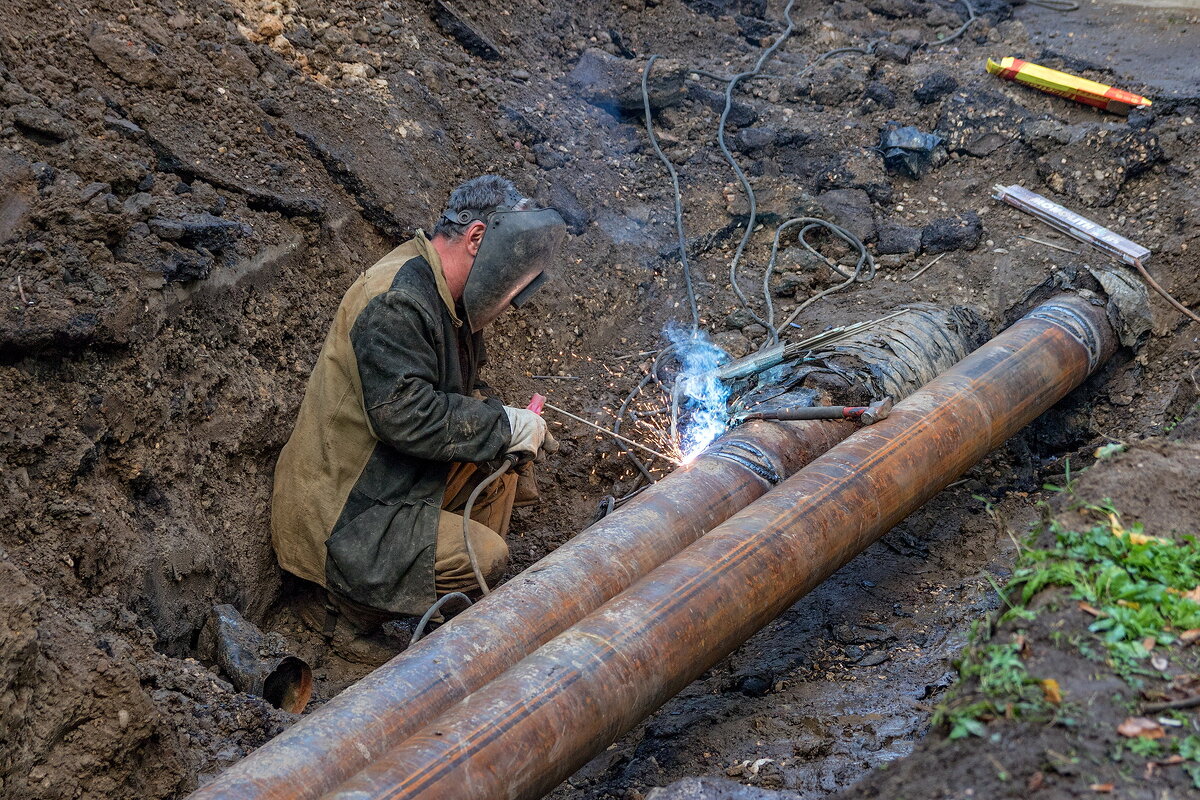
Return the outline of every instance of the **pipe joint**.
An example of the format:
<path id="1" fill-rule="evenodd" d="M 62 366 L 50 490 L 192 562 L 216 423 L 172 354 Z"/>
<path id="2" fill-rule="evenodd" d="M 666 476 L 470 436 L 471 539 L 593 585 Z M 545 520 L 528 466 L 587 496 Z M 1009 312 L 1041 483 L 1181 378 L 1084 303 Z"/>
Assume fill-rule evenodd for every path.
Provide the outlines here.
<path id="1" fill-rule="evenodd" d="M 1036 319 L 1048 322 L 1061 330 L 1081 345 L 1086 351 L 1088 362 L 1088 373 L 1093 372 L 1102 360 L 1105 337 L 1093 318 L 1083 314 L 1077 306 L 1068 302 L 1047 301 L 1026 315 L 1030 319 Z"/>
<path id="2" fill-rule="evenodd" d="M 768 454 L 758 447 L 746 441 L 738 439 L 723 439 L 705 454 L 739 465 L 759 478 L 769 487 L 774 487 L 782 481 L 784 476 L 782 466 L 775 463 Z"/>

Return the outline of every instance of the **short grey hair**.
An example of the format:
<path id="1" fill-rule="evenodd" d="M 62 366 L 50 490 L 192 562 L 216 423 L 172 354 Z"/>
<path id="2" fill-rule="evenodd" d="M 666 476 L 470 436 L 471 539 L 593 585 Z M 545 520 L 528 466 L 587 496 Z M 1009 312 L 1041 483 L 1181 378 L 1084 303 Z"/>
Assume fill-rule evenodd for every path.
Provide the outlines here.
<path id="1" fill-rule="evenodd" d="M 500 207 L 505 208 L 514 208 L 527 201 L 510 180 L 501 176 L 489 174 L 480 176 L 467 181 L 454 189 L 450 196 L 446 210 L 453 212 L 468 210 L 484 212 Z M 442 235 L 452 239 L 459 237 L 465 232 L 467 226 L 454 223 L 440 215 L 433 229 L 433 236 Z"/>

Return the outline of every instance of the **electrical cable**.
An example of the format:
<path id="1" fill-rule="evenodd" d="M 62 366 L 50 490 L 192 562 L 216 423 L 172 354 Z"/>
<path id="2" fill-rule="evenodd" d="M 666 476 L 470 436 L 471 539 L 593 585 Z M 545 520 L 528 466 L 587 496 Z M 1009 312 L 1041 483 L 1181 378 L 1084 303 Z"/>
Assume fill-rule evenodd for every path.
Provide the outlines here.
<path id="1" fill-rule="evenodd" d="M 961 37 L 966 31 L 978 18 L 970 0 L 961 0 L 968 11 L 968 17 L 959 28 L 947 36 L 935 42 L 926 43 L 926 46 L 938 46 L 947 44 Z"/>
<path id="2" fill-rule="evenodd" d="M 753 69 L 732 76 L 725 88 L 725 104 L 719 120 L 717 141 L 720 148 L 746 192 L 749 206 L 749 214 L 745 230 L 732 259 L 729 270 L 729 282 L 737 298 L 755 321 L 767 327 L 772 340 L 776 340 L 774 329 L 751 308 L 748 300 L 738 284 L 737 275 L 738 264 L 754 230 L 757 214 L 757 204 L 753 189 L 746 175 L 731 153 L 725 138 L 725 130 L 733 103 L 732 94 L 738 83 L 743 79 L 757 75 L 766 63 L 791 35 L 796 25 L 790 16 L 796 0 L 789 0 L 783 13 L 787 26 L 772 45 L 761 54 Z"/>
<path id="3" fill-rule="evenodd" d="M 502 465 L 479 483 L 470 494 L 463 510 L 463 534 L 465 546 L 474 576 L 483 596 L 487 596 L 491 591 L 478 565 L 470 534 L 471 515 L 476 501 L 479 496 L 485 489 L 498 480 L 516 463 L 516 455 L 510 454 L 505 459 Z"/>
<path id="4" fill-rule="evenodd" d="M 446 602 L 452 599 L 459 599 L 465 602 L 468 608 L 473 604 L 470 598 L 465 594 L 461 592 L 450 592 L 435 601 L 421 618 L 410 639 L 408 647 L 412 647 L 422 636 L 427 626 L 434 616 Z"/>
<path id="5" fill-rule="evenodd" d="M 755 320 L 767 328 L 767 338 L 761 347 L 768 347 L 779 343 L 779 332 L 786 326 L 774 327 L 774 305 L 769 286 L 771 271 L 770 267 L 763 273 L 762 292 L 767 315 L 765 320 L 751 308 L 737 281 L 738 266 L 746 245 L 753 231 L 757 218 L 757 200 L 753 188 L 733 156 L 725 139 L 724 124 L 731 107 L 731 90 L 747 73 L 730 78 L 726 91 L 726 104 L 718 130 L 718 145 L 739 178 L 746 193 L 750 210 L 747 226 L 730 266 L 730 283 L 738 299 Z M 835 48 L 819 55 L 796 74 L 795 79 L 800 80 L 819 64 L 832 57 L 851 53 L 868 55 L 874 51 L 877 43 L 872 42 L 864 47 L 851 47 Z M 784 12 L 789 26 L 776 45 L 794 28 L 790 15 L 791 3 Z M 763 62 L 761 58 L 755 69 L 761 68 Z M 779 232 L 777 228 L 776 243 Z"/>
<path id="6" fill-rule="evenodd" d="M 795 31 L 795 23 L 791 16 L 796 0 L 789 0 L 783 12 L 786 27 L 772 44 L 759 57 L 752 69 L 730 76 L 699 69 L 688 70 L 690 74 L 725 82 L 724 105 L 718 121 L 717 144 L 747 194 L 749 210 L 746 226 L 729 266 L 729 284 L 738 300 L 754 321 L 766 327 L 767 335 L 760 350 L 778 344 L 781 335 L 804 310 L 820 299 L 859 282 L 871 281 L 877 272 L 874 259 L 859 238 L 843 227 L 816 217 L 800 217 L 787 220 L 776 228 L 770 257 L 762 278 L 762 289 L 766 320 L 753 308 L 738 282 L 738 267 L 757 223 L 757 199 L 750 181 L 729 148 L 726 138 L 726 128 L 733 104 L 733 93 L 739 83 L 746 80 L 783 78 L 787 76 L 762 73 L 762 69 Z M 774 303 L 769 286 L 783 232 L 802 224 L 798 239 L 800 244 L 846 280 L 815 294 L 793 309 L 783 324 L 776 327 Z M 641 87 L 646 130 L 653 149 L 671 177 L 678 244 L 693 322 L 692 333 L 695 339 L 699 330 L 699 314 L 687 256 L 681 191 L 677 171 L 660 146 L 653 128 L 648 88 L 648 78 L 655 61 L 660 57 L 656 54 L 649 58 L 642 72 Z M 674 383 L 668 391 L 659 369 L 667 357 L 676 354 L 679 343 L 662 350 L 652 364 L 650 373 L 625 397 L 612 430 L 617 433 L 631 403 L 651 379 L 670 396 L 670 434 L 676 437 L 681 404 L 680 387 Z M 824 228 L 851 246 L 859 254 L 854 270 L 849 273 L 814 248 L 805 236 L 816 228 Z M 877 39 L 862 47 L 845 47 L 832 49 L 814 58 L 793 77 L 798 80 L 824 61 L 835 56 L 854 53 L 870 55 L 878 45 Z M 936 42 L 928 42 L 923 46 L 941 46 L 958 39 L 979 18 L 970 0 L 962 0 L 968 16 L 955 31 Z M 645 465 L 627 447 L 621 447 L 648 481 L 654 481 Z M 1051 7 L 1056 3 L 1070 4 L 1073 0 L 1030 0 Z"/>
<path id="7" fill-rule="evenodd" d="M 877 272 L 873 257 L 859 238 L 843 227 L 823 219 L 812 217 L 798 217 L 786 221 L 777 228 L 766 272 L 768 276 L 773 272 L 782 235 L 787 230 L 797 225 L 803 225 L 798 235 L 798 244 L 822 260 L 832 271 L 845 278 L 844 282 L 825 289 L 812 296 L 796 307 L 782 324 L 775 330 L 776 336 L 788 327 L 803 310 L 821 298 L 837 292 L 857 282 L 866 282 L 872 280 Z M 822 227 L 858 251 L 858 258 L 853 271 L 848 273 L 838 264 L 820 253 L 805 238 L 809 232 Z"/>
<path id="8" fill-rule="evenodd" d="M 648 78 L 653 65 L 659 57 L 657 54 L 649 57 L 641 75 L 641 87 L 645 125 L 649 140 L 659 158 L 669 173 L 674 193 L 675 221 L 680 257 L 689 305 L 693 321 L 692 327 L 693 333 L 699 329 L 699 316 L 697 300 L 695 295 L 687 252 L 682 209 L 682 198 L 677 171 L 660 146 L 654 131 L 648 91 Z"/>

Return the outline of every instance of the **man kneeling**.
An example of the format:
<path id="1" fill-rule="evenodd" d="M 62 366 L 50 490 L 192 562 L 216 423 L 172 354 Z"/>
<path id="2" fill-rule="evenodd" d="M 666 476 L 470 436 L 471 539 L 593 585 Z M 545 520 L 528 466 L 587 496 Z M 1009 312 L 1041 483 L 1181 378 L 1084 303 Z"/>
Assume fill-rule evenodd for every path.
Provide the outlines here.
<path id="1" fill-rule="evenodd" d="M 545 423 L 535 412 L 503 405 L 477 375 L 485 360 L 481 330 L 511 305 L 520 305 L 540 286 L 566 232 L 561 217 L 552 209 L 537 209 L 505 179 L 489 174 L 458 186 L 428 239 L 422 232 L 384 257 L 355 281 L 341 302 L 308 383 L 295 428 L 277 462 L 272 503 L 272 542 L 282 568 L 325 589 L 321 626 L 331 638 L 340 619 L 348 623 L 351 635 L 370 634 L 385 620 L 424 613 L 439 595 L 478 588 L 464 538 L 462 510 L 471 492 L 508 455 L 531 460 L 546 439 Z M 507 562 L 506 534 L 518 484 L 517 475 L 504 474 L 476 499 L 468 526 L 477 566 L 488 583 L 501 577 Z"/>

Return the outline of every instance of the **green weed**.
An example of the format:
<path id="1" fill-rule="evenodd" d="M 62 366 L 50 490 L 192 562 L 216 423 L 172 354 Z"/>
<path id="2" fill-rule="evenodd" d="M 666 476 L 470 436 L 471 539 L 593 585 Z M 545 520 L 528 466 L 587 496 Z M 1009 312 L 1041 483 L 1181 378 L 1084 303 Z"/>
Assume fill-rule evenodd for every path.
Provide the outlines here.
<path id="1" fill-rule="evenodd" d="M 997 588 L 1006 609 L 997 622 L 1029 622 L 1048 607 L 1033 610 L 1029 605 L 1034 596 L 1048 587 L 1065 587 L 1073 600 L 1096 618 L 1088 627 L 1093 636 L 1062 636 L 1086 657 L 1106 664 L 1133 685 L 1143 676 L 1159 675 L 1143 665 L 1149 653 L 1143 642 L 1167 645 L 1175 641 L 1179 632 L 1200 627 L 1200 605 L 1193 598 L 1200 581 L 1200 549 L 1194 536 L 1175 542 L 1145 535 L 1138 524 L 1125 529 L 1112 505 L 1077 506 L 1097 520 L 1084 530 L 1069 529 L 1048 518 L 1042 529 L 1054 535 L 1051 546 L 1035 548 L 1036 535 L 1021 547 L 1012 581 L 1002 590 Z M 934 723 L 949 726 L 951 739 L 986 734 L 985 720 L 999 717 L 1020 718 L 1044 717 L 1054 710 L 1043 682 L 1030 675 L 1021 657 L 1020 638 L 1010 643 L 989 642 L 992 625 L 974 626 L 970 645 L 958 666 L 964 685 L 971 687 L 969 695 L 948 700 L 935 709 Z M 1160 752 L 1162 745 L 1140 740 L 1126 745 L 1126 749 L 1145 758 Z M 1183 755 L 1200 775 L 1200 737 L 1181 740 L 1194 755 Z M 1064 487 L 1046 487 L 1058 491 L 1071 492 L 1074 484 L 1068 463 Z"/>
<path id="2" fill-rule="evenodd" d="M 1065 587 L 1097 617 L 1089 628 L 1106 647 L 1114 666 L 1128 679 L 1143 672 L 1138 663 L 1149 655 L 1142 642 L 1149 639 L 1162 646 L 1174 642 L 1178 632 L 1200 627 L 1200 605 L 1186 595 L 1200 585 L 1200 550 L 1193 535 L 1176 542 L 1144 535 L 1140 523 L 1124 529 L 1115 510 L 1108 506 L 1089 506 L 1085 508 L 1104 520 L 1083 531 L 1070 530 L 1050 521 L 1056 544 L 1046 549 L 1028 549 L 1023 552 L 1008 588 L 1011 604 L 1025 606 L 1036 593 L 1049 586 Z"/>

